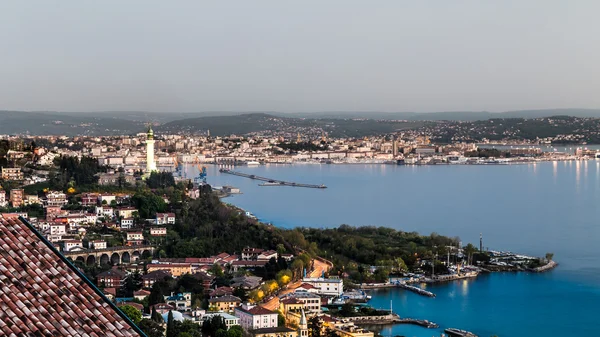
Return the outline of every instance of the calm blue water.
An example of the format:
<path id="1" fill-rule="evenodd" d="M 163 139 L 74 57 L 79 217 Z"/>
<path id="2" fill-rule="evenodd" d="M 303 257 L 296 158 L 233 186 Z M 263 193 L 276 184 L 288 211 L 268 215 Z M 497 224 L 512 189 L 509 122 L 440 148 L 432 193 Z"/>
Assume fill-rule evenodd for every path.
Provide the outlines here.
<path id="1" fill-rule="evenodd" d="M 277 165 L 235 168 L 241 171 L 283 180 L 328 185 L 324 190 L 287 187 L 259 187 L 255 180 L 217 173 L 217 167 L 208 167 L 210 183 L 214 185 L 232 185 L 240 188 L 244 194 L 231 197 L 227 201 L 252 212 L 264 221 L 285 227 L 305 226 L 326 227 L 343 224 L 387 226 L 406 231 L 417 231 L 423 234 L 434 232 L 451 236 L 459 236 L 464 243 L 478 243 L 479 233 L 483 233 L 484 246 L 494 249 L 510 250 L 538 256 L 552 251 L 560 265 L 558 269 L 546 274 L 507 273 L 480 277 L 474 281 L 459 281 L 431 287 L 438 297 L 431 299 L 398 290 L 376 291 L 372 302 L 375 307 L 388 308 L 392 299 L 394 311 L 402 316 L 428 319 L 446 327 L 456 327 L 472 331 L 481 336 L 543 336 L 547 335 L 590 336 L 597 334 L 594 322 L 598 312 L 597 306 L 600 301 L 600 245 L 596 244 L 600 236 L 600 208 L 596 207 L 600 199 L 600 161 L 581 162 L 551 162 L 525 165 L 453 166 L 333 165 Z M 432 336 L 440 333 L 420 328 L 396 325 L 385 329 L 383 335 Z"/>

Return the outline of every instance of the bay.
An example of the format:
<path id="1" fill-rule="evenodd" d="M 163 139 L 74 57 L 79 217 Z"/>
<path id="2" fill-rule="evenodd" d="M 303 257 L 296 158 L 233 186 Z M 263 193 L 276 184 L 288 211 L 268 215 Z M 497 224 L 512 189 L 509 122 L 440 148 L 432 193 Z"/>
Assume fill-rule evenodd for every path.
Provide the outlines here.
<path id="1" fill-rule="evenodd" d="M 514 165 L 450 165 L 428 166 L 362 165 L 278 165 L 235 167 L 239 171 L 281 180 L 328 185 L 327 189 L 317 189 L 286 187 L 260 187 L 255 180 L 219 173 L 217 167 L 208 166 L 208 182 L 213 185 L 234 185 L 244 193 L 224 199 L 253 213 L 262 220 L 283 227 L 330 227 L 342 224 L 386 226 L 405 231 L 415 231 L 426 235 L 433 232 L 450 236 L 459 236 L 464 244 L 469 242 L 477 244 L 482 233 L 485 247 L 540 256 L 552 251 L 560 265 L 558 269 L 546 274 L 508 273 L 483 276 L 473 281 L 459 281 L 430 287 L 438 297 L 431 299 L 394 289 L 374 292 L 372 303 L 377 307 L 388 308 L 392 299 L 394 311 L 402 316 L 428 319 L 446 327 L 456 327 L 472 331 L 481 336 L 539 336 L 546 335 L 595 336 L 594 321 L 600 299 L 600 234 L 598 202 L 600 198 L 600 161 L 570 161 Z M 397 325 L 383 330 L 383 335 L 431 336 L 440 334 L 430 330 Z M 194 167 L 188 167 L 188 176 L 196 175 Z"/>

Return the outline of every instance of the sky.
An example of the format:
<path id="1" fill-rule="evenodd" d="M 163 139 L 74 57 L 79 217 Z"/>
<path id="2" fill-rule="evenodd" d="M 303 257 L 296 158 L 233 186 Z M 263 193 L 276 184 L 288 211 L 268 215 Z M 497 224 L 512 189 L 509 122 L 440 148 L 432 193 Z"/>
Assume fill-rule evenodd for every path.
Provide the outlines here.
<path id="1" fill-rule="evenodd" d="M 343 0 L 263 1 L 164 1 L 144 0 L 70 1 L 29 0 L 0 2 L 0 110 L 119 111 L 199 112 L 204 111 L 270 111 L 293 112 L 348 111 L 430 112 L 437 111 L 499 111 L 542 108 L 600 108 L 600 36 L 600 1 L 508 0 L 499 1 L 435 0 L 418 1 L 390 0 L 364 1 Z"/>

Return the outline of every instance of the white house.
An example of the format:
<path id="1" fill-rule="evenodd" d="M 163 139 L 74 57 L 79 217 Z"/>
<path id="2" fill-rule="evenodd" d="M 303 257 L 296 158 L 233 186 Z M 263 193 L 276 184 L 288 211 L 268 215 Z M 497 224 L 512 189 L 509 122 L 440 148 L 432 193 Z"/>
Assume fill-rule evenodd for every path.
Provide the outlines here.
<path id="1" fill-rule="evenodd" d="M 157 213 L 156 216 L 156 224 L 159 225 L 172 224 L 170 225 L 175 224 L 175 222 L 176 218 L 174 213 Z"/>
<path id="2" fill-rule="evenodd" d="M 267 250 L 269 251 L 264 251 L 260 253 L 257 257 L 257 260 L 262 261 L 268 261 L 272 258 L 278 259 L 277 258 L 277 252 L 273 250 Z"/>
<path id="3" fill-rule="evenodd" d="M 247 331 L 252 330 L 263 328 L 272 328 L 278 326 L 278 313 L 267 309 L 260 306 L 255 306 L 251 308 L 245 306 L 235 308 L 235 316 L 239 318 L 239 322 L 240 326 Z"/>
<path id="4" fill-rule="evenodd" d="M 67 240 L 65 241 L 64 242 L 64 251 L 68 252 L 72 250 L 76 247 L 83 248 L 82 241 L 80 240 Z"/>
<path id="5" fill-rule="evenodd" d="M 304 278 L 302 282 L 309 284 L 313 286 L 318 290 L 318 294 L 322 295 L 335 296 L 341 296 L 343 292 L 343 283 L 341 279 L 337 278 Z"/>
<path id="6" fill-rule="evenodd" d="M 102 240 L 94 240 L 88 242 L 88 247 L 91 249 L 105 249 L 107 248 L 107 244 L 106 241 Z"/>
<path id="7" fill-rule="evenodd" d="M 155 236 L 166 236 L 167 234 L 167 229 L 164 227 L 157 227 L 155 228 L 151 228 L 150 231 L 150 235 Z"/>
<path id="8" fill-rule="evenodd" d="M 134 219 L 132 218 L 123 218 L 125 219 L 121 219 L 120 226 L 121 229 L 130 229 L 133 227 L 134 223 Z"/>

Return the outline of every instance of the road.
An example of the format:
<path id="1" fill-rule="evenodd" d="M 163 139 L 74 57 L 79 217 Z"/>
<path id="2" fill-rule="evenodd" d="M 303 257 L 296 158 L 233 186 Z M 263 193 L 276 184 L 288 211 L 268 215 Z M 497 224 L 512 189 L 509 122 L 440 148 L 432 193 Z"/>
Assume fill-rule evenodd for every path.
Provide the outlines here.
<path id="1" fill-rule="evenodd" d="M 280 291 L 279 291 L 277 295 L 273 295 L 273 298 L 266 302 L 259 305 L 265 308 L 271 310 L 278 310 L 279 306 L 279 296 L 281 296 L 292 292 L 302 284 L 301 280 L 288 284 L 286 288 Z M 331 267 L 331 265 L 316 259 L 313 259 L 313 270 L 306 276 L 313 278 L 321 277 L 323 274 L 323 272 L 327 272 Z"/>

